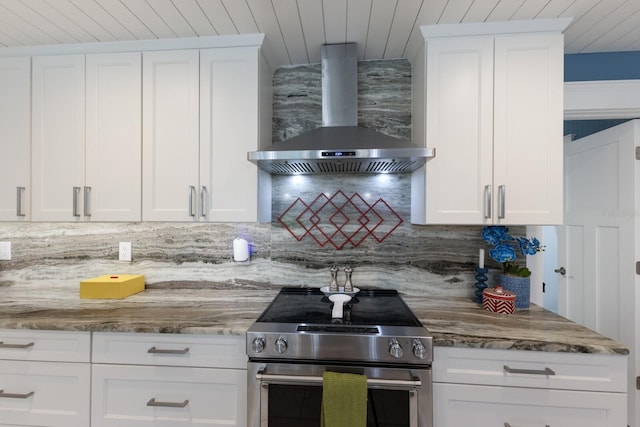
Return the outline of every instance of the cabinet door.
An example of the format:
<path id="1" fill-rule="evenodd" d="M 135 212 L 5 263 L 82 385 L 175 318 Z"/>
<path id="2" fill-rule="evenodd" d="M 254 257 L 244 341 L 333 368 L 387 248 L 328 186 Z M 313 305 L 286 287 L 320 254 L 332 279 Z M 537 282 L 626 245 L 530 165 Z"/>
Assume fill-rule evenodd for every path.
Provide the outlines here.
<path id="1" fill-rule="evenodd" d="M 19 58 L 0 58 L 0 124 L 0 220 L 22 221 L 30 218 L 30 125 L 31 109 L 30 100 L 31 96 L 30 57 Z"/>
<path id="2" fill-rule="evenodd" d="M 434 383 L 434 427 L 463 426 L 485 427 L 504 426 L 549 426 L 582 427 L 626 426 L 626 393 L 587 392 L 562 390 L 551 390 L 528 388 L 480 386 L 457 384 Z"/>
<path id="3" fill-rule="evenodd" d="M 494 197 L 494 211 L 498 213 L 496 224 L 562 224 L 563 166 L 563 36 L 558 33 L 496 37 L 495 44 L 494 150 L 494 186 L 497 193 Z"/>
<path id="4" fill-rule="evenodd" d="M 87 55 L 86 60 L 86 131 L 86 186 L 90 188 L 87 193 L 88 216 L 95 221 L 141 221 L 141 150 L 141 53 L 116 53 Z"/>
<path id="5" fill-rule="evenodd" d="M 38 221 L 69 221 L 82 219 L 82 190 L 85 180 L 85 59 L 83 55 L 35 56 L 32 61 L 32 146 L 33 150 L 32 163 L 32 219 Z"/>
<path id="6" fill-rule="evenodd" d="M 0 394 L 0 420 L 10 425 L 60 427 L 85 427 L 89 425 L 90 419 L 90 395 L 91 367 L 89 363 L 29 362 L 22 361 L 0 360 L 0 383 L 3 394 Z"/>
<path id="7" fill-rule="evenodd" d="M 201 91 L 200 122 L 201 154 L 200 163 L 200 182 L 205 192 L 204 203 L 200 212 L 208 221 L 239 222 L 257 221 L 258 183 L 258 169 L 247 160 L 247 152 L 258 149 L 259 131 L 259 49 L 255 47 L 241 48 L 213 49 L 201 51 L 200 65 Z"/>
<path id="8" fill-rule="evenodd" d="M 426 58 L 426 145 L 436 149 L 436 157 L 426 164 L 426 194 L 425 203 L 426 223 L 465 224 L 477 224 L 490 223 L 486 203 L 492 183 L 493 128 L 492 123 L 493 97 L 493 37 L 462 37 L 458 38 L 428 40 Z"/>
<path id="9" fill-rule="evenodd" d="M 143 53 L 143 221 L 176 221 L 197 220 L 199 144 L 198 132 L 199 120 L 199 54 L 197 50 Z"/>
<path id="10" fill-rule="evenodd" d="M 193 426 L 232 426 L 241 427 L 246 425 L 246 370 L 179 367 L 112 365 L 94 364 L 92 374 L 92 394 L 91 427 Z"/>

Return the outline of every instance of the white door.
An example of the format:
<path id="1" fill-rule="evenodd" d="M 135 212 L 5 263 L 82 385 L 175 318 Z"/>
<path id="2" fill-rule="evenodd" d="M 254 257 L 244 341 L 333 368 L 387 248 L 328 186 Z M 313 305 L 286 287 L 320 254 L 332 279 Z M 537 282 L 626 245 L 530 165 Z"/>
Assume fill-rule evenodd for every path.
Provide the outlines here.
<path id="1" fill-rule="evenodd" d="M 564 267 L 567 273 L 559 276 L 558 313 L 568 318 L 625 344 L 631 351 L 629 366 L 629 424 L 633 427 L 640 418 L 640 405 L 635 386 L 635 378 L 638 374 L 640 358 L 635 351 L 639 347 L 636 332 L 636 307 L 640 307 L 634 288 L 640 284 L 640 277 L 636 273 L 636 263 L 640 249 L 638 231 L 640 199 L 639 169 L 635 147 L 639 147 L 640 121 L 634 120 L 581 139 L 566 143 L 564 151 L 565 173 L 564 225 L 558 228 L 558 267 Z"/>

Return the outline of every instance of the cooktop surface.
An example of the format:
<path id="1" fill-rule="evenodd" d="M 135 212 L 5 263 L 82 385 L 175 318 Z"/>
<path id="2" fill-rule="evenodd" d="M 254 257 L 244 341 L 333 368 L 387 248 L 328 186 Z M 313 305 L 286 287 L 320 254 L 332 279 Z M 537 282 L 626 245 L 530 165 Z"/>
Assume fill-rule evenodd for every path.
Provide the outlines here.
<path id="1" fill-rule="evenodd" d="M 371 290 L 361 289 L 344 308 L 343 323 L 355 325 L 414 326 L 422 327 L 421 324 L 400 296 L 396 290 Z M 283 288 L 258 319 L 258 323 L 279 323 L 332 324 L 331 314 L 333 303 L 318 288 Z"/>

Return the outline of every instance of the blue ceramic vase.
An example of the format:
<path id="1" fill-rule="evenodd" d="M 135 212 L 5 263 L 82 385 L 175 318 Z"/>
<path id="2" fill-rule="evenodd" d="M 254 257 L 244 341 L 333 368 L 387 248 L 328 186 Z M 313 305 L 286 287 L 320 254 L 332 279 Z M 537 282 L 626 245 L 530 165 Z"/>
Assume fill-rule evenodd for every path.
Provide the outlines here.
<path id="1" fill-rule="evenodd" d="M 512 292 L 516 295 L 515 308 L 518 309 L 527 309 L 530 305 L 530 277 L 521 277 L 499 274 L 498 277 L 498 283 L 504 290 Z"/>

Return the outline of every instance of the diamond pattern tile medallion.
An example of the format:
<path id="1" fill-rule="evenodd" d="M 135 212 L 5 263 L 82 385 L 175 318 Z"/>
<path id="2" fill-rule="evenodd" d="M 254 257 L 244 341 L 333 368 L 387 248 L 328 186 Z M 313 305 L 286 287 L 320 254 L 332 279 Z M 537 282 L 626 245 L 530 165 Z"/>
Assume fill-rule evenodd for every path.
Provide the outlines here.
<path id="1" fill-rule="evenodd" d="M 296 240 L 301 241 L 306 238 L 312 239 L 322 247 L 330 245 L 339 250 L 348 245 L 356 247 L 370 237 L 374 239 L 379 243 L 386 239 L 404 220 L 400 217 L 387 202 L 380 198 L 374 204 L 369 204 L 360 194 L 356 193 L 349 197 L 340 189 L 330 196 L 321 193 L 313 200 L 309 202 L 303 200 L 299 197 L 278 217 L 278 221 Z"/>

